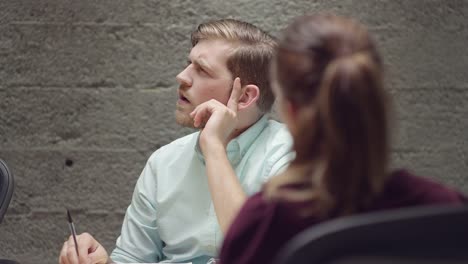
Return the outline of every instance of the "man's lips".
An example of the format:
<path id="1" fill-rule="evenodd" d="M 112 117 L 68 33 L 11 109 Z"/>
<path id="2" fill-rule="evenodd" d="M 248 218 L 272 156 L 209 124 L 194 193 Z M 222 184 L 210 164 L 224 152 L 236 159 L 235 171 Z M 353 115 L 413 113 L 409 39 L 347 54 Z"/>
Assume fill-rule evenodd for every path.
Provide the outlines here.
<path id="1" fill-rule="evenodd" d="M 179 93 L 179 98 L 178 103 L 180 103 L 189 104 L 190 102 L 183 94 Z"/>

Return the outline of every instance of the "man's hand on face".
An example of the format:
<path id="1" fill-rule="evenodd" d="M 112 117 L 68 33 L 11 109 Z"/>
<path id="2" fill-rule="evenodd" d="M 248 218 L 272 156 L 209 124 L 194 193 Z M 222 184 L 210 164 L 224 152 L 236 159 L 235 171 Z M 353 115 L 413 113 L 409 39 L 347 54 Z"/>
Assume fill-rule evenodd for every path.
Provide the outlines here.
<path id="1" fill-rule="evenodd" d="M 221 146 L 226 147 L 229 141 L 230 137 L 234 131 L 238 123 L 238 118 L 237 114 L 238 108 L 238 102 L 241 96 L 241 85 L 240 78 L 236 77 L 234 81 L 232 92 L 227 104 L 227 106 L 213 99 L 198 105 L 190 115 L 194 120 L 194 126 L 199 127 L 203 124 L 205 124 L 200 136 L 200 146 L 204 154 L 208 147 L 214 146 L 218 147 Z"/>

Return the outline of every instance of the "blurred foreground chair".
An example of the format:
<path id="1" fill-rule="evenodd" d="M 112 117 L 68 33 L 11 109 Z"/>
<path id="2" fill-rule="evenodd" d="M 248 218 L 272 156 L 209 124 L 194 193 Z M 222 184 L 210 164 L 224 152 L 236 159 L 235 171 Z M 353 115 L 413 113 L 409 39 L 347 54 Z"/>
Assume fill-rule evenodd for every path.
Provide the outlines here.
<path id="1" fill-rule="evenodd" d="M 276 260 L 275 264 L 392 264 L 455 264 L 468 263 L 468 205 L 458 206 L 444 206 L 439 205 L 408 208 L 361 214 L 328 221 L 305 230 L 293 238 L 281 251 Z"/>
<path id="2" fill-rule="evenodd" d="M 9 170 L 5 162 L 0 159 L 0 223 L 1 223 L 6 212 L 12 197 L 14 189 L 14 181 L 13 176 Z M 18 262 L 12 260 L 4 259 L 0 259 L 0 264 L 18 264 Z"/>

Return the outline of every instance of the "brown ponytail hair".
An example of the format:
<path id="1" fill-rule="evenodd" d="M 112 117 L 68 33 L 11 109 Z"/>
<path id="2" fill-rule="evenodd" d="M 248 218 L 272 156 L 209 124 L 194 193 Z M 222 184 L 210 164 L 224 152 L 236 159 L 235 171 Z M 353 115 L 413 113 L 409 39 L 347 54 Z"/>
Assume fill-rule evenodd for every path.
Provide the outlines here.
<path id="1" fill-rule="evenodd" d="M 267 196 L 302 202 L 312 200 L 311 207 L 307 212 L 322 215 L 347 215 L 365 209 L 381 191 L 385 182 L 389 149 L 387 129 L 386 96 L 383 88 L 382 63 L 373 42 L 365 28 L 352 20 L 331 15 L 316 15 L 297 18 L 287 29 L 280 40 L 272 72 L 280 89 L 281 96 L 299 109 L 296 130 L 293 134 L 296 157 L 287 171 L 267 184 L 266 192 Z M 301 189 L 282 189 L 286 184 L 303 184 Z M 307 167 L 300 173 L 294 173 L 294 167 Z"/>

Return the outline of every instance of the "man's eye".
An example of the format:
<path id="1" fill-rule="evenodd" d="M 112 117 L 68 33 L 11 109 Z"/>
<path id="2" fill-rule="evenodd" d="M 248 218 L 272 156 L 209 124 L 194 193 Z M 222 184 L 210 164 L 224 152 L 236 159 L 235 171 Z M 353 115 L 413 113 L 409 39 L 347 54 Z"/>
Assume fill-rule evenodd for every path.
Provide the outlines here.
<path id="1" fill-rule="evenodd" d="M 204 74 L 208 74 L 206 70 L 198 65 L 194 64 L 195 69 L 196 71 Z"/>
<path id="2" fill-rule="evenodd" d="M 188 60 L 186 63 L 186 67 L 193 66 L 193 67 L 197 72 L 207 75 L 209 75 L 207 71 L 198 64 L 196 63 L 192 63 L 192 62 Z"/>

